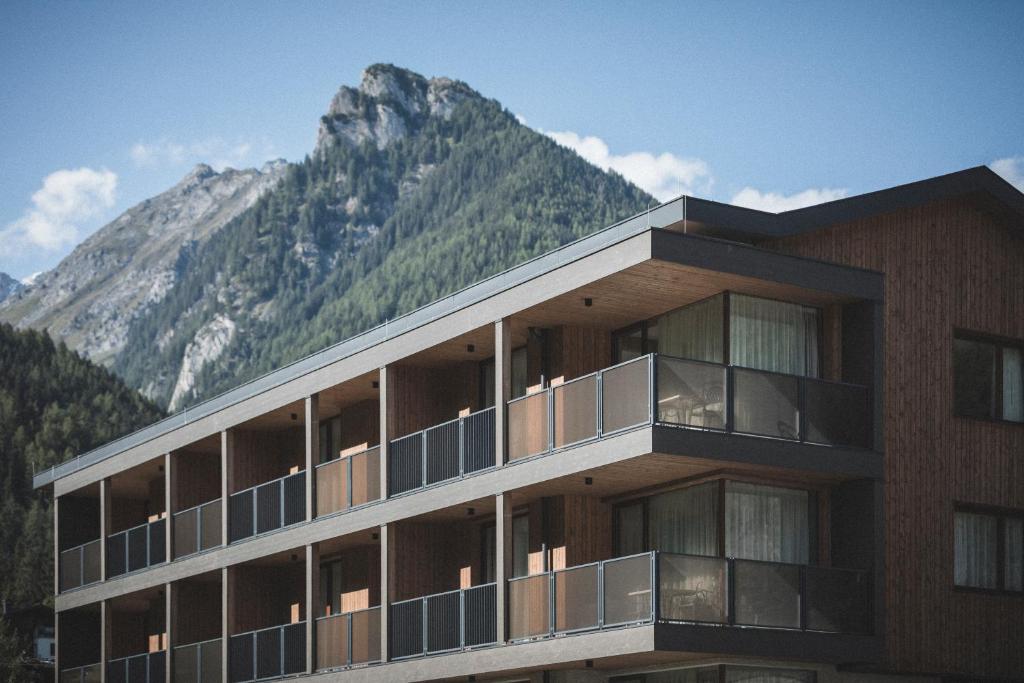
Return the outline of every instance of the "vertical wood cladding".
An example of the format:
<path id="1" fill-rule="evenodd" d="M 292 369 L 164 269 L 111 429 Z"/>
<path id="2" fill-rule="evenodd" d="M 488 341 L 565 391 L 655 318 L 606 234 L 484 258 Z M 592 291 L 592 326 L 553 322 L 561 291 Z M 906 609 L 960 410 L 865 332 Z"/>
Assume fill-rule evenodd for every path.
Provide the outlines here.
<path id="1" fill-rule="evenodd" d="M 898 670 L 963 672 L 976 675 L 1015 676 L 1024 670 L 1024 598 L 992 595 L 953 590 L 953 501 L 1024 509 L 1024 427 L 953 416 L 952 340 L 954 327 L 1024 340 L 1024 239 L 1016 227 L 979 209 L 967 198 L 940 202 L 836 226 L 820 232 L 774 241 L 765 246 L 796 254 L 885 272 L 885 370 L 886 548 L 887 644 L 891 667 Z"/>
<path id="2" fill-rule="evenodd" d="M 276 566 L 262 566 L 248 565 L 231 568 L 228 590 L 232 594 L 228 602 L 233 606 L 229 621 L 230 634 L 237 634 L 284 624 L 293 623 L 293 606 L 298 605 L 299 620 L 305 619 L 305 605 L 306 599 L 304 562 L 298 561 Z"/>
<path id="3" fill-rule="evenodd" d="M 120 609 L 115 606 L 110 613 L 111 658 L 118 658 L 165 649 L 166 623 L 165 616 L 166 612 L 163 594 L 149 601 L 133 601 L 128 609 Z"/>
<path id="4" fill-rule="evenodd" d="M 176 582 L 172 593 L 174 626 L 172 630 L 173 646 L 179 646 L 221 637 L 221 585 L 219 581 L 206 581 L 193 580 Z"/>
<path id="5" fill-rule="evenodd" d="M 391 575 L 392 589 L 391 602 L 399 601 L 472 586 L 481 583 L 481 545 L 482 527 L 486 522 L 468 521 L 462 522 L 434 523 L 400 522 L 394 525 L 395 568 Z"/>
<path id="6" fill-rule="evenodd" d="M 176 483 L 172 490 L 171 511 L 178 512 L 215 499 L 220 498 L 220 453 L 204 453 L 184 450 L 173 452 Z"/>
<path id="7" fill-rule="evenodd" d="M 338 450 L 344 450 L 364 443 L 371 447 L 378 444 L 380 427 L 379 414 L 379 399 L 369 399 L 346 407 L 341 410 L 341 442 Z"/>
<path id="8" fill-rule="evenodd" d="M 552 329 L 549 337 L 551 344 L 551 377 L 563 377 L 565 381 L 608 367 L 611 363 L 611 335 L 609 331 L 575 326 L 560 326 Z"/>
<path id="9" fill-rule="evenodd" d="M 301 424 L 291 428 L 272 431 L 234 430 L 235 446 L 234 445 L 233 481 L 229 482 L 230 491 L 234 493 L 252 486 L 286 476 L 294 466 L 304 470 L 305 458 L 305 436 L 303 428 Z"/>
<path id="10" fill-rule="evenodd" d="M 397 365 L 388 367 L 388 437 L 394 439 L 457 418 L 462 410 L 476 411 L 479 407 L 480 365 L 475 360 L 428 368 L 405 365 Z"/>
<path id="11" fill-rule="evenodd" d="M 338 555 L 334 555 L 322 559 L 321 577 L 327 572 L 327 566 L 337 562 L 341 562 L 341 570 L 340 574 L 342 585 L 331 587 L 336 594 L 332 596 L 320 595 L 318 601 L 318 616 L 328 615 L 328 597 L 339 607 L 341 612 L 349 612 L 380 605 L 380 560 L 381 550 L 379 545 L 373 544 L 346 549 Z M 316 586 L 313 590 L 320 590 L 320 586 Z"/>

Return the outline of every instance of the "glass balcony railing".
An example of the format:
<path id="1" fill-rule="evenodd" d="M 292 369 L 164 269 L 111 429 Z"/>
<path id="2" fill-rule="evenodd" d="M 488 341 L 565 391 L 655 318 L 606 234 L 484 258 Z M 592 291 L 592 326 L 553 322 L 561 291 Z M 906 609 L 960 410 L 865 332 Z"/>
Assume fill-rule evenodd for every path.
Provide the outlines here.
<path id="1" fill-rule="evenodd" d="M 636 427 L 655 423 L 821 444 L 870 448 L 871 439 L 870 399 L 866 387 L 652 354 L 508 402 L 508 458 L 512 461 L 568 447 Z"/>
<path id="2" fill-rule="evenodd" d="M 493 467 L 495 463 L 495 411 L 493 407 L 390 441 L 388 448 L 388 495 L 392 496 L 460 477 L 464 475 Z"/>
<path id="3" fill-rule="evenodd" d="M 231 543 L 305 521 L 306 516 L 305 485 L 306 472 L 302 471 L 271 481 L 263 483 L 233 494 L 229 497 L 229 539 Z"/>
<path id="4" fill-rule="evenodd" d="M 870 633 L 870 596 L 867 573 L 861 571 L 656 552 L 619 558 L 509 580 L 509 640 L 518 641 L 549 637 L 559 634 L 658 621 L 703 623 L 736 626 L 751 626 L 859 634 Z"/>
<path id="5" fill-rule="evenodd" d="M 380 447 L 375 447 L 321 464 L 316 467 L 316 494 L 317 516 L 320 516 L 362 505 L 380 499 Z"/>
<path id="6" fill-rule="evenodd" d="M 241 683 L 302 673 L 306 671 L 306 623 L 302 621 L 231 636 L 229 640 L 229 682 L 234 683 Z"/>
<path id="7" fill-rule="evenodd" d="M 174 647 L 172 655 L 172 670 L 174 683 L 222 683 L 222 639 L 218 638 L 205 641 Z"/>
<path id="8" fill-rule="evenodd" d="M 59 679 L 60 683 L 101 683 L 101 665 L 98 663 L 61 670 Z"/>
<path id="9" fill-rule="evenodd" d="M 108 579 L 128 573 L 140 570 L 166 561 L 166 519 L 154 520 L 108 536 L 106 544 L 107 574 Z"/>
<path id="10" fill-rule="evenodd" d="M 100 547 L 100 539 L 92 541 L 60 552 L 59 559 L 59 583 L 61 592 L 99 582 L 101 578 Z"/>
<path id="11" fill-rule="evenodd" d="M 472 648 L 497 643 L 496 620 L 496 584 L 492 583 L 463 589 L 451 591 L 390 604 L 389 628 L 390 658 L 395 660 Z"/>
<path id="12" fill-rule="evenodd" d="M 380 606 L 361 610 L 321 617 L 316 620 L 316 642 L 317 670 L 335 669 L 364 664 L 379 662 L 381 658 Z"/>
<path id="13" fill-rule="evenodd" d="M 220 498 L 173 514 L 173 551 L 175 559 L 211 549 L 223 545 L 222 522 L 222 502 Z"/>
<path id="14" fill-rule="evenodd" d="M 107 663 L 106 683 L 166 683 L 165 651 L 157 651 L 112 660 Z"/>

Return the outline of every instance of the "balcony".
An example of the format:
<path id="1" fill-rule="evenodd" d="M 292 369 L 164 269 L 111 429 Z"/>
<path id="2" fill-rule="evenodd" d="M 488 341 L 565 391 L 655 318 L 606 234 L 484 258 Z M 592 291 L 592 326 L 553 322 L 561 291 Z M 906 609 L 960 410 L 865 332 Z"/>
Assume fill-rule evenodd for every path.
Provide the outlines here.
<path id="1" fill-rule="evenodd" d="M 496 643 L 496 584 L 491 583 L 393 603 L 390 605 L 389 622 L 390 659 L 396 660 L 468 649 Z"/>
<path id="2" fill-rule="evenodd" d="M 222 520 L 222 500 L 218 499 L 173 514 L 173 552 L 175 560 L 223 545 Z"/>
<path id="3" fill-rule="evenodd" d="M 60 674 L 60 683 L 101 683 L 101 666 L 98 662 L 93 664 L 70 668 L 62 670 Z"/>
<path id="4" fill-rule="evenodd" d="M 106 683 L 164 683 L 166 679 L 165 651 L 156 651 L 110 660 L 107 665 Z"/>
<path id="5" fill-rule="evenodd" d="M 871 631 L 869 578 L 865 572 L 832 568 L 652 552 L 509 580 L 510 641 L 521 641 L 624 625 L 659 622 L 703 623 L 724 626 L 778 628 L 806 631 L 868 635 Z"/>
<path id="6" fill-rule="evenodd" d="M 493 467 L 495 463 L 495 411 L 492 407 L 410 434 L 390 442 L 388 448 L 388 493 L 390 497 L 461 477 L 465 475 Z"/>
<path id="7" fill-rule="evenodd" d="M 322 617 L 316 619 L 316 636 L 317 670 L 346 668 L 352 666 L 379 662 L 381 658 L 380 647 L 380 606 Z"/>
<path id="8" fill-rule="evenodd" d="M 306 626 L 304 621 L 300 621 L 230 636 L 229 644 L 229 682 L 239 683 L 303 673 L 306 668 Z"/>
<path id="9" fill-rule="evenodd" d="M 62 592 L 101 581 L 100 540 L 99 539 L 59 552 L 59 585 Z"/>
<path id="10" fill-rule="evenodd" d="M 519 460 L 604 437 L 639 426 L 659 424 L 833 446 L 871 447 L 871 409 L 867 387 L 651 354 L 515 399 L 508 403 L 509 461 Z"/>
<path id="11" fill-rule="evenodd" d="M 107 565 L 107 579 L 146 568 L 166 561 L 166 519 L 157 519 L 108 536 L 106 545 Z"/>
<path id="12" fill-rule="evenodd" d="M 322 516 L 360 506 L 380 499 L 380 447 L 376 446 L 365 450 L 331 460 L 317 466 L 315 471 L 317 516 Z"/>
<path id="13" fill-rule="evenodd" d="M 174 647 L 172 655 L 172 667 L 174 683 L 221 683 L 222 675 L 221 638 Z"/>
<path id="14" fill-rule="evenodd" d="M 305 504 L 305 471 L 299 472 L 248 488 L 231 495 L 229 499 L 229 542 L 233 543 L 254 536 L 266 533 L 304 521 L 306 516 Z"/>

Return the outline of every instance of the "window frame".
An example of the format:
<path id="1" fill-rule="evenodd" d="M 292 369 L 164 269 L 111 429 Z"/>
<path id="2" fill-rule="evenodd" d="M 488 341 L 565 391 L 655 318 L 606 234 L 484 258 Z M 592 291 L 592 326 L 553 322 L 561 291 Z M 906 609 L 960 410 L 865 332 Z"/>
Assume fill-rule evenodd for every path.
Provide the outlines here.
<path id="1" fill-rule="evenodd" d="M 1024 356 L 1024 340 L 979 332 L 963 328 L 954 327 L 950 349 L 951 395 L 950 405 L 952 416 L 956 418 L 1010 425 L 1024 426 L 1024 422 L 1004 418 L 1003 393 L 1003 348 L 1015 348 Z M 955 344 L 957 340 L 988 344 L 995 348 L 994 357 L 995 361 L 992 412 L 998 412 L 998 417 L 992 414 L 985 416 L 960 413 L 957 409 L 957 368 Z M 1022 383 L 1024 383 L 1024 362 L 1022 364 Z"/>
<path id="2" fill-rule="evenodd" d="M 951 584 L 955 592 L 976 593 L 992 595 L 1024 597 L 1024 576 L 1022 576 L 1022 590 L 1006 588 L 1006 520 L 1010 518 L 1024 520 L 1024 510 L 1004 507 L 954 502 L 950 519 L 950 570 L 952 577 Z M 997 522 L 996 538 L 997 542 L 996 555 L 996 573 L 998 588 L 992 588 L 962 585 L 956 583 L 955 565 L 956 561 L 956 546 L 955 533 L 956 517 L 958 513 L 981 515 L 995 517 Z M 1024 567 L 1021 574 L 1024 575 Z"/>

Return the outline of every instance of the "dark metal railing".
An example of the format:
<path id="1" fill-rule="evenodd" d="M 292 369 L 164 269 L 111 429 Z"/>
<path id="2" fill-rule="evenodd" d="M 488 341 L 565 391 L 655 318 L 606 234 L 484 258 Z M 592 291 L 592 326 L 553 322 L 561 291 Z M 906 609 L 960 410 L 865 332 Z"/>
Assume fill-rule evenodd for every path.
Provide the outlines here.
<path id="1" fill-rule="evenodd" d="M 405 436 L 388 443 L 388 496 L 396 495 L 460 477 L 470 473 L 485 470 L 495 465 L 495 408 L 491 407 Z"/>
<path id="2" fill-rule="evenodd" d="M 166 683 L 166 651 L 155 651 L 112 660 L 107 663 L 106 683 Z"/>
<path id="3" fill-rule="evenodd" d="M 380 499 L 380 446 L 374 446 L 363 451 L 329 461 L 319 465 L 315 468 L 317 517 L 362 505 Z"/>
<path id="4" fill-rule="evenodd" d="M 394 660 L 466 649 L 497 643 L 496 618 L 496 584 L 490 583 L 465 589 L 461 589 L 393 603 L 389 607 L 389 656 Z"/>
<path id="5" fill-rule="evenodd" d="M 95 663 L 78 667 L 68 668 L 61 671 L 59 679 L 60 683 L 100 683 L 101 679 L 101 663 Z"/>
<path id="6" fill-rule="evenodd" d="M 239 683 L 302 673 L 306 670 L 306 623 L 302 621 L 295 623 L 282 625 L 230 636 L 229 643 L 229 682 Z"/>
<path id="7" fill-rule="evenodd" d="M 223 545 L 222 518 L 222 500 L 217 499 L 173 514 L 173 554 L 175 559 L 183 557 Z"/>
<path id="8" fill-rule="evenodd" d="M 302 471 L 231 494 L 229 501 L 229 542 L 231 543 L 305 521 L 306 516 L 305 487 L 306 471 Z"/>
<path id="9" fill-rule="evenodd" d="M 106 569 L 107 579 L 143 569 L 166 561 L 166 518 L 151 521 L 108 536 L 106 544 Z"/>
<path id="10" fill-rule="evenodd" d="M 100 561 L 100 539 L 89 542 L 60 552 L 59 557 L 60 588 L 61 592 L 98 582 L 102 579 Z"/>
<path id="11" fill-rule="evenodd" d="M 322 617 L 316 619 L 316 642 L 317 670 L 342 668 L 362 664 L 374 663 L 381 661 L 380 606 Z"/>
<path id="12" fill-rule="evenodd" d="M 222 683 L 222 638 L 217 638 L 209 640 L 174 647 L 172 653 L 172 670 L 174 683 Z"/>

